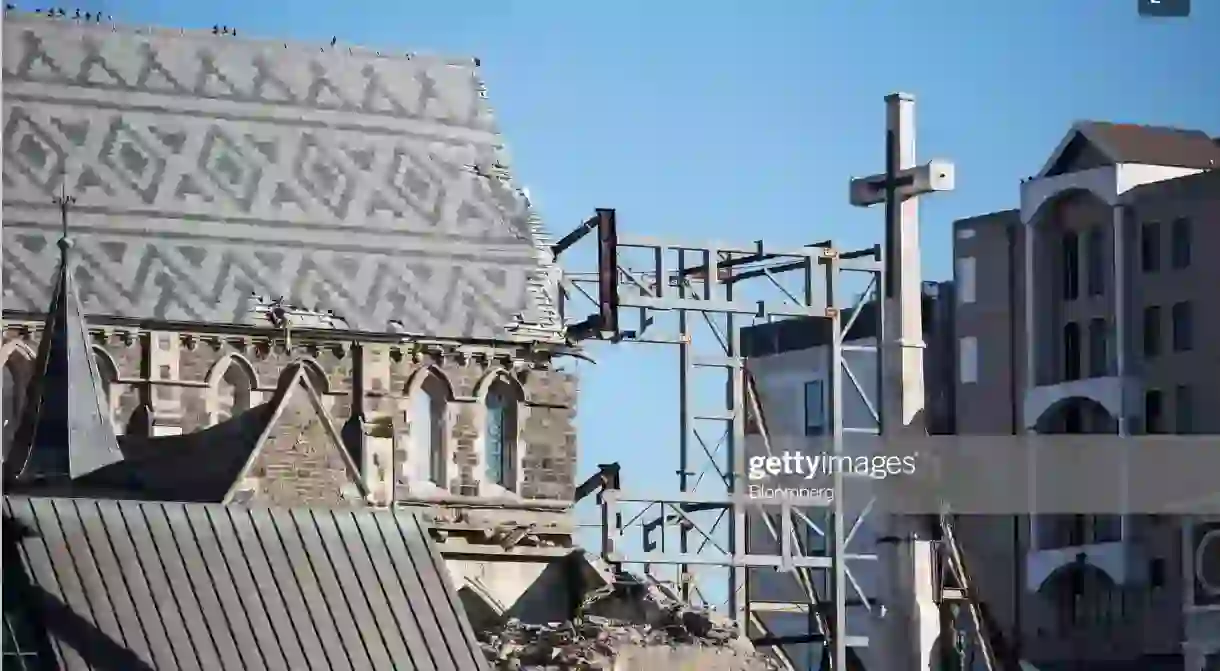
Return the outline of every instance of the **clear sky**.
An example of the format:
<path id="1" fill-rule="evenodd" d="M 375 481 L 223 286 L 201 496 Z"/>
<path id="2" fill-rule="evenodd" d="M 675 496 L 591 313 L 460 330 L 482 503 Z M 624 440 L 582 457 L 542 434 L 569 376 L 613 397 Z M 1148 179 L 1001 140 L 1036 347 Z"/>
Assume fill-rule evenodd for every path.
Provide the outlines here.
<path id="1" fill-rule="evenodd" d="M 799 245 L 831 237 L 856 248 L 881 241 L 881 212 L 852 209 L 846 202 L 848 177 L 882 169 L 884 94 L 900 89 L 917 95 L 920 157 L 947 157 L 957 164 L 957 192 L 924 199 L 925 279 L 949 277 L 952 219 L 1017 206 L 1018 180 L 1036 172 L 1074 120 L 1093 119 L 1199 128 L 1220 136 L 1220 76 L 1216 68 L 1220 1 L 1195 0 L 1194 17 L 1182 20 L 1140 19 L 1135 0 L 699 0 L 620 0 L 609 2 L 545 0 L 251 1 L 80 0 L 82 8 L 112 14 L 116 21 L 188 27 L 234 26 L 247 35 L 300 39 L 479 57 L 518 181 L 529 187 L 553 233 L 563 234 L 599 206 L 616 207 L 623 232 L 677 238 Z M 623 345 L 596 347 L 598 366 L 581 365 L 581 480 L 601 461 L 620 460 L 628 488 L 676 486 L 676 354 L 659 346 Z"/>

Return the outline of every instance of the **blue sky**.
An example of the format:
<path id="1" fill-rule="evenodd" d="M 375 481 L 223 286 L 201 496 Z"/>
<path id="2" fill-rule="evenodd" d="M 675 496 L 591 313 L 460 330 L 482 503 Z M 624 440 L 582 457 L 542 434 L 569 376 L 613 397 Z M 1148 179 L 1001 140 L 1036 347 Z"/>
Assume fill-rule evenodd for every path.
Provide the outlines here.
<path id="1" fill-rule="evenodd" d="M 925 278 L 950 275 L 951 220 L 1016 205 L 1018 180 L 1035 172 L 1074 120 L 1092 119 L 1195 127 L 1220 135 L 1220 74 L 1204 65 L 1220 32 L 1220 2 L 1196 0 L 1192 19 L 1141 20 L 1134 0 L 921 0 L 750 0 L 563 2 L 557 0 L 277 2 L 124 0 L 81 4 L 127 22 L 193 27 L 229 24 L 248 34 L 399 49 L 479 56 L 519 182 L 529 186 L 553 232 L 563 234 L 598 206 L 616 207 L 623 232 L 677 238 L 798 245 L 830 237 L 856 247 L 881 241 L 881 214 L 846 205 L 847 179 L 882 168 L 884 94 L 902 89 L 918 96 L 919 156 L 951 158 L 957 165 L 957 192 L 924 199 Z M 599 462 L 620 460 L 629 488 L 676 486 L 676 354 L 652 345 L 596 347 L 598 366 L 581 365 L 581 479 Z"/>

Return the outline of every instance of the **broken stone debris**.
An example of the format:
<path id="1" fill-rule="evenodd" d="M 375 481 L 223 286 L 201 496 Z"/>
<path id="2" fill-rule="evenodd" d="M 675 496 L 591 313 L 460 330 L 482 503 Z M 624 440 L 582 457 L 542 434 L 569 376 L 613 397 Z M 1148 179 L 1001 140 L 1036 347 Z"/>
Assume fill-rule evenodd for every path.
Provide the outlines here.
<path id="1" fill-rule="evenodd" d="M 732 625 L 715 617 L 712 613 L 674 601 L 666 603 L 653 591 L 640 589 L 638 584 L 620 582 L 590 593 L 572 621 L 534 625 L 512 618 L 495 630 L 481 633 L 480 642 L 489 661 L 500 671 L 559 671 L 610 670 L 633 667 L 615 666 L 620 657 L 632 657 L 642 649 L 671 648 L 679 660 L 697 652 L 717 650 L 722 656 L 741 659 L 728 668 L 767 671 L 780 668 L 769 657 L 753 650 L 748 641 L 741 640 Z M 600 616 L 599 611 L 613 612 L 621 617 Z"/>

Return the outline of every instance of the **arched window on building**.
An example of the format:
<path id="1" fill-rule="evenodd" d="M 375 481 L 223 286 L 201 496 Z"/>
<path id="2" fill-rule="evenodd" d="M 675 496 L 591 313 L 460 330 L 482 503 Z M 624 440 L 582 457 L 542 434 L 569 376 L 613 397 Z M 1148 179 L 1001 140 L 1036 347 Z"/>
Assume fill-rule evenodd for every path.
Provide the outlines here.
<path id="1" fill-rule="evenodd" d="M 32 372 L 33 363 L 28 355 L 18 348 L 12 352 L 4 362 L 2 388 L 3 404 L 3 454 L 7 455 L 17 430 L 26 401 L 27 388 Z"/>
<path id="2" fill-rule="evenodd" d="M 251 407 L 252 379 L 243 366 L 235 361 L 231 361 L 221 378 L 220 391 L 222 402 L 222 408 L 228 406 L 222 410 L 222 414 L 225 419 L 239 415 Z"/>
<path id="3" fill-rule="evenodd" d="M 411 445 L 411 461 L 415 464 L 411 470 L 414 480 L 422 482 L 430 482 L 440 487 L 447 487 L 447 451 L 445 447 L 447 431 L 447 403 L 449 399 L 448 387 L 443 380 L 430 372 L 412 395 L 410 402 L 409 430 Z"/>
<path id="4" fill-rule="evenodd" d="M 117 433 L 121 427 L 117 426 L 115 412 L 115 399 L 113 393 L 113 387 L 118 378 L 118 371 L 113 361 L 104 349 L 94 347 L 94 356 L 99 376 L 103 406 L 111 422 Z"/>
<path id="5" fill-rule="evenodd" d="M 487 479 L 492 483 L 509 490 L 514 489 L 517 443 L 517 405 L 520 400 L 516 390 L 505 381 L 497 379 L 489 387 L 486 398 L 486 424 L 484 436 L 484 454 Z"/>
<path id="6" fill-rule="evenodd" d="M 3 454 L 7 456 L 19 419 L 19 399 L 20 392 L 17 374 L 12 364 L 7 362 L 3 367 L 3 380 L 0 388 L 3 398 Z"/>

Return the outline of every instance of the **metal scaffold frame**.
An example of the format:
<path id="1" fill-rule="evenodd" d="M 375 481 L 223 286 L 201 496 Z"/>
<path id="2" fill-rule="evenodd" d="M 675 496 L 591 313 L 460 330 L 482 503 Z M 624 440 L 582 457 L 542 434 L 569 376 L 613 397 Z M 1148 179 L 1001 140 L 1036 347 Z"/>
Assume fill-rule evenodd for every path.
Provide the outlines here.
<path id="1" fill-rule="evenodd" d="M 760 241 L 748 247 L 680 243 L 618 235 L 615 210 L 602 209 L 553 247 L 557 256 L 592 230 L 598 233 L 598 273 L 565 273 L 561 302 L 562 314 L 571 315 L 582 298 L 597 309 L 591 317 L 568 327 L 571 338 L 678 346 L 679 407 L 678 494 L 662 498 L 631 497 L 618 489 L 618 477 L 601 480 L 602 554 L 613 565 L 643 565 L 648 576 L 660 565 L 676 568 L 676 589 L 685 600 L 706 603 L 707 579 L 695 569 L 719 568 L 728 574 L 728 615 L 761 646 L 770 646 L 790 669 L 794 667 L 786 646 L 822 642 L 822 668 L 846 669 L 851 648 L 868 646 L 868 638 L 848 633 L 848 608 L 872 607 L 851 573 L 848 561 L 875 559 L 869 547 L 858 553 L 849 546 L 864 516 L 849 520 L 841 500 L 751 497 L 747 491 L 746 435 L 749 422 L 767 455 L 772 449 L 760 398 L 741 351 L 741 329 L 746 318 L 798 317 L 827 320 L 832 337 L 826 347 L 827 439 L 835 454 L 844 452 L 843 437 L 854 432 L 879 433 L 881 415 L 880 399 L 871 400 L 843 355 L 850 350 L 876 357 L 877 389 L 881 389 L 881 349 L 875 344 L 848 343 L 846 338 L 868 302 L 875 305 L 876 334 L 883 333 L 884 303 L 880 299 L 884 270 L 881 246 L 843 253 L 829 241 L 793 249 L 769 249 Z M 799 601 L 752 600 L 751 572 L 788 571 L 801 587 Z M 709 369 L 723 372 L 725 393 L 722 406 L 703 411 L 696 389 L 696 372 Z M 846 382 L 863 400 L 874 423 L 866 427 L 844 427 L 843 398 Z M 806 614 L 808 625 L 804 635 L 784 635 L 768 631 L 767 613 Z M 762 552 L 751 552 L 749 524 L 761 523 L 772 547 Z M 706 325 L 715 356 L 697 351 L 696 320 Z M 705 495 L 698 488 L 710 468 L 723 483 L 724 491 Z M 651 259 L 646 269 L 628 267 L 619 253 L 630 250 Z M 861 276 L 866 289 L 847 300 L 846 275 Z M 623 540 L 628 527 L 641 526 L 641 549 L 631 549 Z M 676 332 L 660 333 L 663 312 L 676 316 Z M 746 290 L 768 290 L 771 296 L 755 300 Z M 693 470 L 701 453 L 707 462 L 702 472 Z M 624 523 L 627 506 L 643 506 Z M 842 474 L 836 472 L 832 486 L 840 492 Z M 710 429 L 718 429 L 719 440 L 709 441 Z M 727 533 L 719 531 L 727 517 Z"/>

